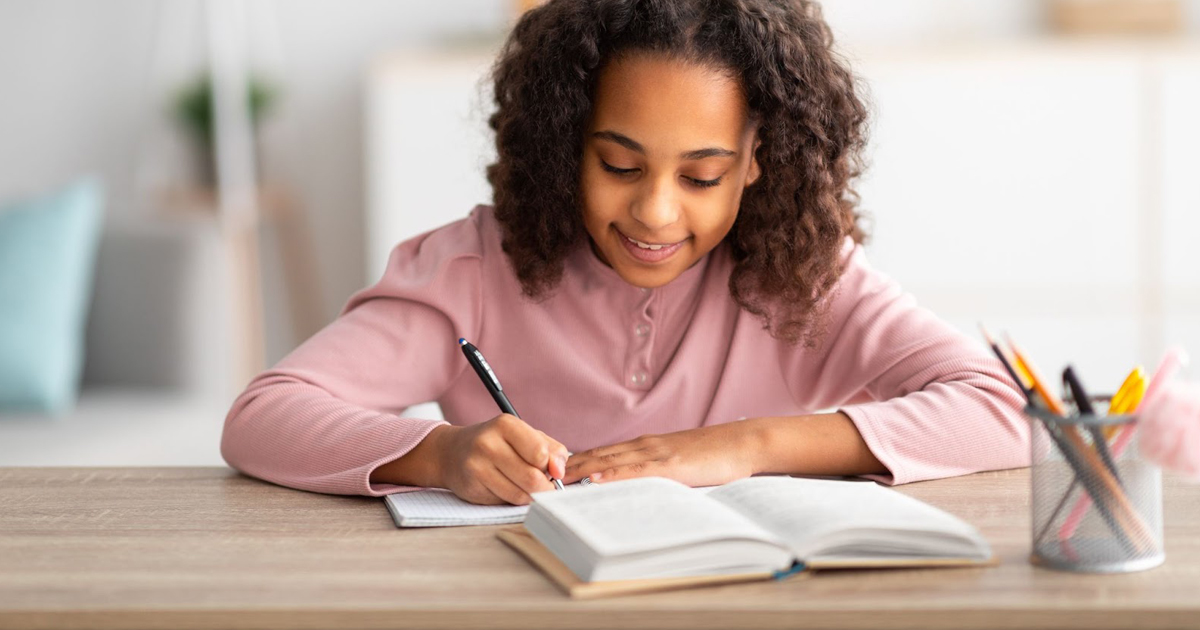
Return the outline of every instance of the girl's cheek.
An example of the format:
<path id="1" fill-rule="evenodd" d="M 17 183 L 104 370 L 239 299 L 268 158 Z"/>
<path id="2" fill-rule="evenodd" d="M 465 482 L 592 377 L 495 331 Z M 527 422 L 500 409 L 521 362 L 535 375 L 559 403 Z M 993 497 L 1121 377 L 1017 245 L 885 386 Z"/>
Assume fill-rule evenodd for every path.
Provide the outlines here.
<path id="1" fill-rule="evenodd" d="M 704 212 L 702 218 L 698 217 L 696 231 L 703 230 L 706 236 L 705 240 L 712 245 L 722 240 L 731 229 L 736 219 L 738 198 L 723 197 Z"/>

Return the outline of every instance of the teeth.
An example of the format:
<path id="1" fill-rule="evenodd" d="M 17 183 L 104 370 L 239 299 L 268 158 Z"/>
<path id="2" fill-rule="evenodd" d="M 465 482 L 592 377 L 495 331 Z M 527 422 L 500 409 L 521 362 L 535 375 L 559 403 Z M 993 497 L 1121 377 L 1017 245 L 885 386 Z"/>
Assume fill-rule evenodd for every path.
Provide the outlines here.
<path id="1" fill-rule="evenodd" d="M 648 250 L 655 251 L 662 249 L 665 245 L 657 244 L 652 245 L 627 237 L 632 242 L 636 244 L 639 248 Z"/>

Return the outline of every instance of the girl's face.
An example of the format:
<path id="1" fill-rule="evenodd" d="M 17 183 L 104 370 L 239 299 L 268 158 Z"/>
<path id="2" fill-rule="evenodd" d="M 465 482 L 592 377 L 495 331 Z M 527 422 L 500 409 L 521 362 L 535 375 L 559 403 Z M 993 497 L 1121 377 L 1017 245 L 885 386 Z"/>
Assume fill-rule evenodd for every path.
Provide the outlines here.
<path id="1" fill-rule="evenodd" d="M 669 283 L 718 245 L 733 226 L 744 189 L 758 178 L 760 171 L 753 154 L 757 145 L 755 128 L 749 123 L 745 99 L 738 82 L 718 70 L 648 53 L 617 57 L 604 68 L 598 78 L 591 119 L 585 136 L 581 172 L 584 221 L 596 254 L 630 284 L 651 289 Z"/>

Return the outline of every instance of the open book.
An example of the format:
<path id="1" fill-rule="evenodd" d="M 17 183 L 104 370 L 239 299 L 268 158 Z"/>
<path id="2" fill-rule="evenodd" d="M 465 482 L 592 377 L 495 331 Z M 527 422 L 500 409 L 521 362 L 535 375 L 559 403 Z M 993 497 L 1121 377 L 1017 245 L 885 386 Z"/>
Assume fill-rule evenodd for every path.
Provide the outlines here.
<path id="1" fill-rule="evenodd" d="M 663 478 L 644 478 L 599 485 L 583 490 L 536 493 L 523 527 L 503 530 L 499 537 L 541 568 L 573 596 L 601 595 L 772 577 L 801 569 L 988 564 L 993 557 L 989 546 L 975 528 L 942 510 L 870 482 L 755 476 L 703 491 Z"/>

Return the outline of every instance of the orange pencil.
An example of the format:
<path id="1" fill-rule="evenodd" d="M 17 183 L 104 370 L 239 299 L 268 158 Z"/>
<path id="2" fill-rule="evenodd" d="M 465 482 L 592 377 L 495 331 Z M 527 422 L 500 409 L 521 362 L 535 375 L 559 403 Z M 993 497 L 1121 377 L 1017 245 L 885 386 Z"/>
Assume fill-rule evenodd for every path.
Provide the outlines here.
<path id="1" fill-rule="evenodd" d="M 1031 379 L 1023 366 L 1019 366 L 1008 351 L 998 342 L 983 323 L 978 323 L 980 330 L 988 344 L 1006 369 L 1010 376 L 1022 391 L 1028 401 L 1032 404 L 1030 383 Z"/>
<path id="2" fill-rule="evenodd" d="M 1046 384 L 1045 380 L 1027 356 L 1011 338 L 1006 335 L 1006 339 L 1016 360 L 1024 369 L 1031 379 L 1032 388 L 1043 400 L 1051 412 L 1064 418 L 1067 414 L 1066 406 L 1061 400 Z"/>

